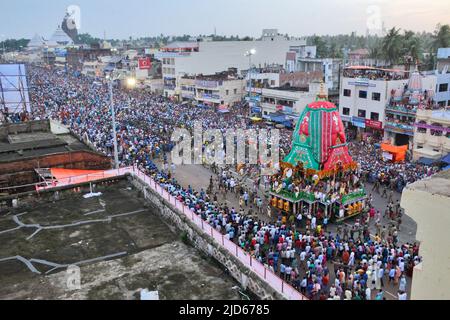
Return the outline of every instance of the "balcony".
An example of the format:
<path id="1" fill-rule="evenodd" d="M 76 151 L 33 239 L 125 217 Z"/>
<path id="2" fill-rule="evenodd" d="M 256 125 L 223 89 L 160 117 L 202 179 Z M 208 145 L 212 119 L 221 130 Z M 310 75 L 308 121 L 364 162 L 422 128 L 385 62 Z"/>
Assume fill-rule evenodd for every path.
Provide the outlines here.
<path id="1" fill-rule="evenodd" d="M 414 128 L 412 125 L 400 123 L 390 122 L 392 121 L 386 121 L 385 124 L 385 131 L 390 132 L 408 135 L 410 136 L 414 136 Z"/>
<path id="2" fill-rule="evenodd" d="M 426 142 L 426 138 L 427 134 L 425 133 L 421 133 L 417 131 L 416 130 L 415 137 L 415 142 L 419 144 L 424 144 Z"/>
<path id="3" fill-rule="evenodd" d="M 174 85 L 169 85 L 165 84 L 164 87 L 165 90 L 175 90 L 176 86 Z"/>
<path id="4" fill-rule="evenodd" d="M 209 101 L 217 103 L 220 103 L 221 99 L 221 96 L 217 94 L 212 94 L 198 93 L 197 96 L 197 100 L 202 100 Z"/>
<path id="5" fill-rule="evenodd" d="M 396 114 L 404 116 L 406 115 L 407 116 L 415 117 L 417 112 L 417 107 L 408 108 L 403 106 L 388 105 L 386 108 L 386 113 Z"/>
<path id="6" fill-rule="evenodd" d="M 444 143 L 446 141 L 442 139 L 449 139 L 444 136 L 437 136 L 429 134 L 427 137 L 426 141 L 429 145 L 433 147 L 440 148 Z"/>

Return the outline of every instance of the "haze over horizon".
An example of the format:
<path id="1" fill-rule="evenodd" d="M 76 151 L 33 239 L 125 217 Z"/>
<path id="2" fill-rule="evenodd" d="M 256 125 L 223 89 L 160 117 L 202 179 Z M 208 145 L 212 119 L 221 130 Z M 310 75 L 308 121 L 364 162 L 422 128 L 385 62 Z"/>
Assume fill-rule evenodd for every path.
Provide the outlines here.
<path id="1" fill-rule="evenodd" d="M 47 0 L 18 0 L 2 3 L 0 14 L 0 35 L 4 38 L 31 38 L 36 33 L 48 38 L 62 21 L 68 5 L 77 5 L 80 9 L 81 33 L 88 33 L 93 36 L 102 38 L 106 32 L 106 38 L 123 39 L 158 35 L 211 34 L 216 30 L 218 35 L 260 36 L 263 28 L 277 28 L 280 33 L 295 36 L 348 34 L 355 31 L 359 34 L 364 34 L 373 21 L 382 21 L 387 29 L 397 27 L 406 30 L 434 32 L 437 23 L 446 24 L 450 23 L 450 0 L 435 0 L 428 2 L 417 0 L 317 0 L 313 2 L 301 0 L 230 0 L 226 1 L 212 0 L 131 0 L 125 3 L 115 0 L 61 0 L 57 1 Z"/>

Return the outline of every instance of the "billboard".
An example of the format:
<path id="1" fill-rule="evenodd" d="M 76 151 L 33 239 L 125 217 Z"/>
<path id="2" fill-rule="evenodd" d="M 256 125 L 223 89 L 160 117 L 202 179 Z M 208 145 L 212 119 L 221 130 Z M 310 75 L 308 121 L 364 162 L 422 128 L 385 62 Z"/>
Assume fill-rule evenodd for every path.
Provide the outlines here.
<path id="1" fill-rule="evenodd" d="M 141 70 L 150 70 L 151 68 L 151 62 L 149 57 L 145 58 L 139 58 L 138 62 L 140 71 Z"/>

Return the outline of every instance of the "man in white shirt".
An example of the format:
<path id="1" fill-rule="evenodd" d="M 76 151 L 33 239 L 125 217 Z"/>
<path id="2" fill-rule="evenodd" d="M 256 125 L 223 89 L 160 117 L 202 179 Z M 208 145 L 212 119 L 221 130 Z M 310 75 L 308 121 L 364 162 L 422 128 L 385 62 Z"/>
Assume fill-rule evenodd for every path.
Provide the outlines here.
<path id="1" fill-rule="evenodd" d="M 336 289 L 335 284 L 331 284 L 333 285 L 331 286 L 329 292 L 330 290 L 330 297 L 334 298 L 334 297 L 336 293 Z"/>
<path id="2" fill-rule="evenodd" d="M 367 287 L 365 291 L 366 300 L 371 300 L 371 291 L 370 287 Z"/>

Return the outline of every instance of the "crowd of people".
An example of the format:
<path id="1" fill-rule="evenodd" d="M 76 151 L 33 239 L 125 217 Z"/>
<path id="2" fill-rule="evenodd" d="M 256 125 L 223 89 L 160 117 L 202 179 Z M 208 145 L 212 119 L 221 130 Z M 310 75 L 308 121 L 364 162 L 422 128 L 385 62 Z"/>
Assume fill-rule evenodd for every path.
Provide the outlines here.
<path id="1" fill-rule="evenodd" d="M 360 165 L 362 179 L 373 184 L 377 193 L 381 193 L 380 188 L 393 190 L 401 192 L 406 185 L 425 178 L 437 173 L 440 169 L 436 166 L 429 166 L 407 161 L 399 163 L 386 162 L 382 160 L 382 150 L 377 145 L 378 141 L 370 138 L 366 141 L 357 142 L 353 141 L 349 143 L 349 149 L 354 161 Z"/>
<path id="2" fill-rule="evenodd" d="M 383 299 L 383 287 L 386 281 L 392 281 L 399 286 L 399 298 L 404 298 L 406 290 L 405 275 L 420 261 L 417 244 L 399 244 L 396 229 L 382 230 L 373 237 L 368 233 L 369 219 L 365 218 L 352 230 L 342 229 L 333 234 L 328 231 L 312 217 L 296 216 L 291 215 L 288 219 L 279 212 L 277 218 L 265 223 L 258 215 L 262 210 L 262 199 L 242 188 L 238 188 L 226 171 L 216 170 L 219 183 L 215 188 L 212 179 L 208 191 L 197 191 L 180 185 L 170 171 L 158 169 L 154 159 L 161 159 L 167 164 L 167 153 L 174 146 L 170 140 L 173 128 L 179 127 L 192 128 L 195 121 L 200 121 L 204 127 L 223 130 L 242 128 L 257 128 L 265 125 L 246 122 L 244 115 L 246 111 L 239 106 L 232 107 L 228 115 L 219 114 L 212 109 L 200 109 L 190 105 L 175 103 L 165 97 L 152 95 L 143 91 L 130 91 L 114 88 L 117 128 L 117 137 L 113 137 L 112 132 L 108 88 L 106 84 L 99 84 L 86 77 L 46 68 L 33 67 L 28 69 L 31 86 L 32 115 L 25 114 L 14 117 L 14 121 L 22 121 L 44 119 L 56 119 L 69 126 L 73 133 L 90 144 L 99 151 L 111 156 L 113 151 L 113 139 L 117 138 L 119 146 L 119 158 L 122 165 L 136 165 L 157 181 L 174 196 L 191 208 L 209 224 L 224 234 L 310 298 L 315 299 L 371 299 L 376 289 L 378 298 Z M 356 146 L 353 142 L 350 149 L 355 161 L 361 163 L 360 174 L 369 180 L 373 178 L 383 184 L 401 181 L 408 183 L 434 173 L 433 169 L 406 164 L 387 164 L 376 158 L 372 143 Z M 343 185 L 320 184 L 315 191 L 326 194 L 357 187 L 361 178 L 359 174 L 352 173 L 345 177 L 347 184 Z M 217 196 L 212 192 L 214 188 L 218 190 L 225 188 L 234 192 L 242 199 L 240 207 L 236 209 L 219 202 Z M 292 131 L 282 130 L 281 148 L 287 154 L 290 148 Z M 306 186 L 284 186 L 301 189 Z M 381 224 L 378 216 L 375 223 Z"/>

